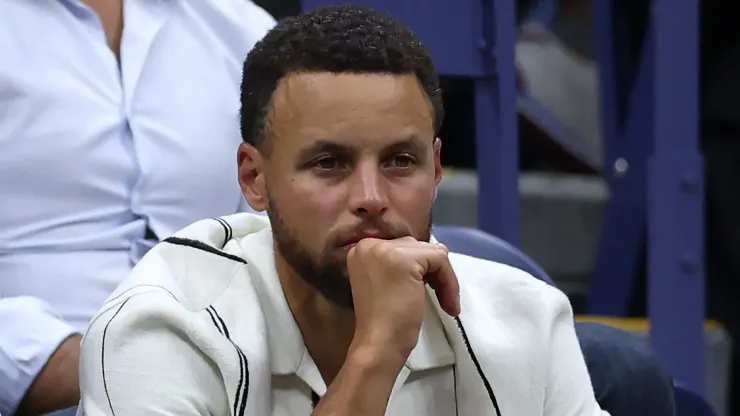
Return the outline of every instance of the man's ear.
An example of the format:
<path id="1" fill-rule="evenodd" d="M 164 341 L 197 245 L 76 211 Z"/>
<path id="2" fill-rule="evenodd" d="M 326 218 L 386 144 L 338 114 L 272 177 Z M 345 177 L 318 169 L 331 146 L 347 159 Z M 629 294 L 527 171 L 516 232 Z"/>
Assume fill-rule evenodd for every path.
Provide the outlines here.
<path id="1" fill-rule="evenodd" d="M 434 158 L 435 182 L 438 186 L 442 179 L 443 175 L 443 168 L 441 162 L 441 156 L 442 142 L 440 138 L 435 138 L 433 146 Z"/>
<path id="2" fill-rule="evenodd" d="M 441 162 L 441 154 L 442 142 L 440 138 L 435 138 L 433 145 L 434 163 L 434 174 L 435 186 L 433 191 L 432 200 L 433 202 L 436 201 L 438 192 L 438 186 L 442 179 L 443 175 L 443 168 Z"/>
<path id="3" fill-rule="evenodd" d="M 243 195 L 252 209 L 259 212 L 267 210 L 267 191 L 264 176 L 264 158 L 261 152 L 251 144 L 243 143 L 239 146 L 237 158 L 238 168 L 238 179 Z"/>

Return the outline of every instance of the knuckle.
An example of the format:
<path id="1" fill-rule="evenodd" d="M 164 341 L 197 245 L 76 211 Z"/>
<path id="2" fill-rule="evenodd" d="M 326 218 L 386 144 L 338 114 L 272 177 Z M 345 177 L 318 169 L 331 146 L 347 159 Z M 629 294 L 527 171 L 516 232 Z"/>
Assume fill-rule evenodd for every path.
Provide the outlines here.
<path id="1" fill-rule="evenodd" d="M 356 249 L 360 249 L 360 252 L 365 256 L 370 258 L 381 259 L 386 259 L 392 256 L 392 253 L 394 249 L 392 245 L 385 241 L 373 241 L 366 239 L 358 243 L 355 247 Z"/>
<path id="2" fill-rule="evenodd" d="M 374 254 L 378 255 L 382 255 L 388 252 L 390 248 L 389 248 L 388 244 L 384 241 L 378 241 L 374 242 L 371 248 L 370 248 Z"/>
<path id="3" fill-rule="evenodd" d="M 400 247 L 390 245 L 384 248 L 383 257 L 388 261 L 395 264 L 403 262 L 404 256 L 404 250 Z"/>
<path id="4" fill-rule="evenodd" d="M 431 256 L 433 260 L 438 262 L 443 263 L 446 261 L 447 257 L 446 253 L 444 251 L 438 250 L 434 250 L 431 255 Z"/>
<path id="5" fill-rule="evenodd" d="M 382 241 L 371 239 L 363 239 L 356 244 L 354 248 L 355 250 L 364 255 L 376 255 L 384 250 L 382 246 Z"/>

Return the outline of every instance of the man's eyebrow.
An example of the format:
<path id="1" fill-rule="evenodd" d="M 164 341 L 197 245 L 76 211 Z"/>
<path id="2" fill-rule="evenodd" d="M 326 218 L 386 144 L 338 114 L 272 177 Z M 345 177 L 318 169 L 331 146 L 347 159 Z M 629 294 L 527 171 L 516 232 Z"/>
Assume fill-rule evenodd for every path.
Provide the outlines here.
<path id="1" fill-rule="evenodd" d="M 339 142 L 327 139 L 318 139 L 299 151 L 299 158 L 308 158 L 316 154 L 323 153 L 338 155 L 350 155 L 357 152 L 357 149 L 352 146 Z M 418 149 L 423 147 L 423 139 L 416 135 L 410 135 L 403 138 L 397 139 L 382 150 L 387 153 L 407 149 Z"/>
<path id="2" fill-rule="evenodd" d="M 299 151 L 299 158 L 306 158 L 319 153 L 342 154 L 349 154 L 354 151 L 351 147 L 338 142 L 325 139 L 319 139 Z"/>
<path id="3" fill-rule="evenodd" d="M 416 135 L 411 135 L 397 140 L 385 148 L 387 152 L 398 151 L 408 149 L 418 150 L 424 147 L 425 141 Z"/>

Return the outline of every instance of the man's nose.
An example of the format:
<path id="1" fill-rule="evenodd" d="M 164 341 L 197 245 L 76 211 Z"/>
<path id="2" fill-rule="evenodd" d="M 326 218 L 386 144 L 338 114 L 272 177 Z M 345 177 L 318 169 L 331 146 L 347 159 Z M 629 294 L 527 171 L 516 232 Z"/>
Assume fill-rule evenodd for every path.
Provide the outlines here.
<path id="1" fill-rule="evenodd" d="M 384 174 L 375 163 L 366 163 L 358 166 L 354 173 L 350 202 L 352 210 L 356 215 L 361 217 L 382 215 L 388 208 L 389 203 L 386 191 Z"/>

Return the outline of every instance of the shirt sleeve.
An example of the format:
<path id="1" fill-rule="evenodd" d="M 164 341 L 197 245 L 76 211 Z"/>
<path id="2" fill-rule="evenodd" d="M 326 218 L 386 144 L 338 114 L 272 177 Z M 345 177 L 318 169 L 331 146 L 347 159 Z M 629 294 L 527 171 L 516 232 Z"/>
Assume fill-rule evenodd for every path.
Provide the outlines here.
<path id="1" fill-rule="evenodd" d="M 255 37 L 254 42 L 259 40 L 271 29 L 275 26 L 277 22 L 273 16 L 261 7 L 250 0 L 242 2 L 242 8 L 241 13 L 243 21 L 247 23 L 252 33 Z"/>
<path id="2" fill-rule="evenodd" d="M 596 400 L 588 370 L 576 335 L 572 310 L 567 297 L 557 289 L 551 288 L 554 311 L 550 335 L 550 355 L 544 411 L 543 416 L 609 416 L 608 412 L 602 410 Z"/>
<path id="3" fill-rule="evenodd" d="M 25 296 L 0 299 L 0 414 L 12 415 L 37 375 L 43 368 L 50 357 L 63 341 L 76 332 L 73 327 L 62 321 L 60 317 L 49 304 L 37 298 Z"/>
<path id="4" fill-rule="evenodd" d="M 189 312 L 167 293 L 154 291 L 136 294 L 105 307 L 94 320 L 83 339 L 80 362 L 80 378 L 81 400 L 78 414 L 89 416 L 114 416 L 175 415 L 181 416 L 230 414 L 226 392 L 217 366 L 205 356 L 191 340 L 187 317 Z"/>

